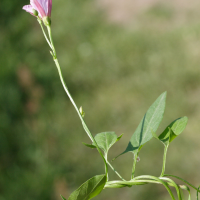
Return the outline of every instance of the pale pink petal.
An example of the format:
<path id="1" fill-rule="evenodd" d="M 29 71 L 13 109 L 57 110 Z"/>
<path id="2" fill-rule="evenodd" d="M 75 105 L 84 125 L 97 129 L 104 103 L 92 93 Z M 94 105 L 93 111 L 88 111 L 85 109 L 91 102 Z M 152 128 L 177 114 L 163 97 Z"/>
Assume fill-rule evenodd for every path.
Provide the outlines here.
<path id="1" fill-rule="evenodd" d="M 47 6 L 48 4 L 48 0 L 37 0 L 45 12 L 45 13 L 47 17 L 47 10 L 48 6 Z"/>
<path id="2" fill-rule="evenodd" d="M 47 14 L 50 18 L 51 16 L 52 4 L 52 0 L 49 0 L 48 3 L 48 9 Z"/>
<path id="3" fill-rule="evenodd" d="M 30 0 L 30 4 L 32 5 L 34 9 L 38 11 L 40 17 L 42 18 L 47 16 L 44 9 L 43 8 L 41 4 L 40 6 L 40 3 L 36 0 Z"/>
<path id="4" fill-rule="evenodd" d="M 23 9 L 32 14 L 33 14 L 33 13 L 32 9 L 36 9 L 34 10 L 38 11 L 38 16 L 41 18 L 47 17 L 51 17 L 52 4 L 52 0 L 30 0 L 30 4 L 32 5 L 24 6 Z"/>
<path id="5" fill-rule="evenodd" d="M 28 12 L 33 15 L 33 6 L 31 5 L 27 5 L 23 6 L 22 10 L 23 9 L 27 12 Z"/>

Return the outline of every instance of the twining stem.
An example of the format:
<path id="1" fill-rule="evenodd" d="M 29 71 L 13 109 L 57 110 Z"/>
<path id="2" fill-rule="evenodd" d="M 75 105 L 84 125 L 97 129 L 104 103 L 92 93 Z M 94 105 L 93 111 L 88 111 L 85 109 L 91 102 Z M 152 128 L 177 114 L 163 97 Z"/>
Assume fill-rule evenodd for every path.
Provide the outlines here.
<path id="1" fill-rule="evenodd" d="M 195 187 L 195 186 L 190 183 L 187 181 L 177 176 L 168 174 L 164 174 L 164 176 L 168 176 L 176 178 L 182 181 L 187 184 L 193 188 L 198 192 L 200 193 L 200 189 Z"/>
<path id="2" fill-rule="evenodd" d="M 178 198 L 180 200 L 182 200 L 181 192 L 179 187 L 172 179 L 165 177 L 160 177 L 161 180 L 165 180 L 171 183 L 175 188 L 177 192 Z"/>
<path id="3" fill-rule="evenodd" d="M 136 177 L 132 180 L 144 179 L 148 179 L 157 180 L 155 181 L 159 182 L 164 185 L 164 186 L 167 190 L 173 200 L 175 200 L 175 198 L 173 194 L 168 185 L 169 184 L 165 182 L 157 177 L 148 175 L 144 175 Z"/>
<path id="4" fill-rule="evenodd" d="M 51 31 L 51 27 L 49 26 L 47 26 L 47 28 L 49 35 L 50 40 L 52 49 L 53 51 L 53 58 L 57 68 L 61 82 L 65 91 L 74 107 L 77 112 L 78 115 L 86 132 L 91 140 L 96 145 L 97 149 L 103 160 L 105 164 L 105 169 L 106 175 L 108 174 L 108 170 L 107 163 L 97 143 L 93 136 L 89 130 L 84 120 L 83 119 L 82 115 L 80 114 L 79 110 L 70 93 L 64 81 L 61 70 L 57 57 L 55 48 L 53 42 L 52 34 Z"/>
<path id="5" fill-rule="evenodd" d="M 164 145 L 164 149 L 163 162 L 162 171 L 160 177 L 163 177 L 165 172 L 166 159 L 168 147 L 170 145 Z"/>
<path id="6" fill-rule="evenodd" d="M 139 151 L 138 151 L 134 153 L 134 158 L 132 172 L 131 179 L 133 179 L 134 178 L 135 170 L 137 162 L 138 155 Z"/>
<path id="7" fill-rule="evenodd" d="M 141 177 L 137 177 L 129 181 L 110 181 L 106 183 L 105 188 L 113 188 L 121 186 L 122 187 L 127 187 L 127 186 L 129 187 L 135 185 L 142 185 L 150 183 L 159 184 L 163 184 L 159 181 L 154 180 L 153 181 L 152 176 L 151 177 L 150 175 L 151 179 L 144 179 L 144 176 L 139 176 Z M 190 195 L 190 190 L 188 186 L 182 185 L 176 185 L 179 187 L 184 190 L 187 190 L 189 193 Z M 165 183 L 170 186 L 175 187 L 174 181 L 173 183 L 171 179 L 167 181 L 170 181 Z M 158 179 L 163 179 L 161 178 L 160 178 Z"/>

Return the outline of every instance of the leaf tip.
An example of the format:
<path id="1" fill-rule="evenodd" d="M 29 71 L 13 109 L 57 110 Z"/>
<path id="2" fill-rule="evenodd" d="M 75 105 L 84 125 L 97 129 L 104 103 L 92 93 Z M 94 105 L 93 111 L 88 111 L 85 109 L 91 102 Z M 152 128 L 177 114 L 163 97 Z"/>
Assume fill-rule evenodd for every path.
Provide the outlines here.
<path id="1" fill-rule="evenodd" d="M 67 200 L 61 195 L 60 195 L 63 200 Z"/>

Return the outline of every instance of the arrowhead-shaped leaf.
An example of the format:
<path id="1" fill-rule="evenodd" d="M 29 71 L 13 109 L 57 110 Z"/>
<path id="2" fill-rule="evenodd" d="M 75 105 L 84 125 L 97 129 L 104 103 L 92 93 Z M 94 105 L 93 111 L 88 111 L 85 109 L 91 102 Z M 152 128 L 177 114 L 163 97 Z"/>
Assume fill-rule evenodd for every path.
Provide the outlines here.
<path id="1" fill-rule="evenodd" d="M 175 120 L 169 125 L 166 128 L 160 135 L 159 137 L 158 137 L 160 141 L 164 143 L 166 145 L 173 141 L 178 135 L 182 133 L 186 126 L 188 121 L 188 118 L 186 117 L 183 117 L 179 118 Z"/>
<path id="2" fill-rule="evenodd" d="M 98 195 L 103 189 L 106 183 L 107 177 L 106 179 L 106 175 L 98 175 L 93 177 L 84 183 L 76 190 L 72 193 L 68 199 L 69 200 L 89 200 Z"/>
<path id="3" fill-rule="evenodd" d="M 103 150 L 105 154 L 107 154 L 109 149 L 110 149 L 113 144 L 120 140 L 123 134 L 118 137 L 115 133 L 116 132 L 101 132 L 103 133 L 98 133 L 95 137 L 95 139 L 100 149 L 101 148 Z M 82 143 L 88 147 L 92 148 L 96 148 L 95 144 L 93 143 L 94 144 L 90 144 Z"/>
<path id="4" fill-rule="evenodd" d="M 152 131 L 155 132 L 156 132 L 163 118 L 163 113 L 164 115 L 166 96 L 166 92 L 165 92 L 161 94 L 157 99 L 150 107 L 144 116 L 136 130 L 132 136 L 130 141 L 126 149 L 121 155 L 128 152 L 132 152 L 134 153 L 138 151 L 140 147 L 150 140 L 153 136 L 152 135 Z"/>

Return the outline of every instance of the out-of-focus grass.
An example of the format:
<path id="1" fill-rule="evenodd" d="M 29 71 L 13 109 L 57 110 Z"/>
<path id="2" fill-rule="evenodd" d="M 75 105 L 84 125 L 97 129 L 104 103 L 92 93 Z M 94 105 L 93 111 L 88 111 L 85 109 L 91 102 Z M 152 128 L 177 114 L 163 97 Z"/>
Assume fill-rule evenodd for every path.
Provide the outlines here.
<path id="1" fill-rule="evenodd" d="M 185 132 L 172 143 L 168 154 L 166 172 L 180 176 L 198 186 L 200 178 L 198 171 L 200 165 L 199 154 L 200 150 L 199 143 L 200 95 L 200 59 L 199 55 L 200 43 L 200 23 L 196 20 L 196 16 L 190 15 L 184 23 L 176 24 L 176 11 L 171 10 L 167 7 L 154 7 L 139 16 L 140 24 L 125 26 L 110 24 L 92 1 L 86 0 L 68 1 L 60 0 L 53 3 L 52 25 L 55 44 L 66 82 L 77 104 L 82 107 L 86 113 L 85 120 L 93 134 L 103 131 L 115 131 L 118 135 L 125 133 L 122 139 L 111 150 L 109 158 L 113 158 L 124 150 L 130 138 L 145 112 L 157 97 L 164 91 L 168 90 L 167 105 L 165 115 L 158 134 L 174 119 L 186 115 L 190 118 Z M 86 148 L 80 143 L 89 141 L 74 110 L 62 88 L 55 67 L 40 29 L 35 18 L 21 10 L 22 5 L 29 3 L 24 0 L 20 0 L 17 4 L 13 2 L 3 1 L 0 8 L 0 44 L 0 92 L 1 96 L 0 101 L 0 200 L 24 199 L 31 200 L 35 199 L 48 200 L 60 199 L 59 194 L 67 196 L 83 182 L 95 175 L 104 173 L 103 163 L 97 152 Z M 121 200 L 126 199 L 148 199 L 157 200 L 169 198 L 164 187 L 148 185 L 129 188 L 103 191 L 97 199 Z M 161 170 L 163 147 L 154 140 L 145 145 L 140 155 L 141 159 L 137 167 L 136 175 L 145 174 L 159 175 Z M 112 163 L 127 180 L 131 176 L 132 154 L 127 154 Z M 111 172 L 110 178 L 118 178 Z"/>

